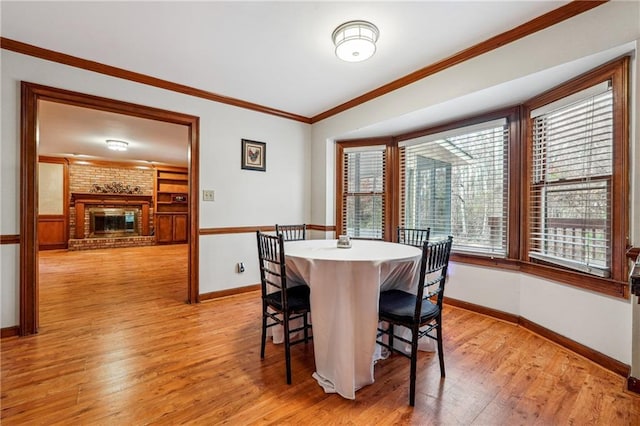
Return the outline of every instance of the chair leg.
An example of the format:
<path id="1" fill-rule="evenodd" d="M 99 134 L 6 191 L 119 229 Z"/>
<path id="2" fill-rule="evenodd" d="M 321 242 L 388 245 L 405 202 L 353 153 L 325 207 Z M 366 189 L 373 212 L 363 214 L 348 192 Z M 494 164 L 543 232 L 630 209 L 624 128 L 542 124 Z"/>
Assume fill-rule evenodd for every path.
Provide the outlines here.
<path id="1" fill-rule="evenodd" d="M 415 403 L 415 394 L 417 371 L 417 364 L 418 346 L 419 326 L 412 328 L 411 362 L 410 375 L 410 386 L 409 405 L 414 407 Z"/>
<path id="2" fill-rule="evenodd" d="M 287 384 L 291 384 L 291 366 L 290 345 L 289 322 L 288 314 L 283 313 L 283 317 L 284 321 L 283 322 L 284 334 L 285 354 L 286 370 L 286 374 Z"/>
<path id="3" fill-rule="evenodd" d="M 439 361 L 440 367 L 441 377 L 445 377 L 444 355 L 443 350 L 443 341 L 442 328 L 441 317 L 437 318 L 438 323 L 437 330 L 437 341 Z"/>
<path id="4" fill-rule="evenodd" d="M 263 303 L 262 322 L 262 326 L 261 347 L 261 359 L 264 359 L 265 353 L 266 339 L 267 323 L 266 308 L 267 310 L 266 304 Z"/>
<path id="5" fill-rule="evenodd" d="M 390 354 L 394 353 L 393 352 L 394 342 L 394 324 L 392 323 L 388 323 L 388 333 L 389 331 L 388 337 L 388 341 L 390 348 Z"/>
<path id="6" fill-rule="evenodd" d="M 308 313 L 305 313 L 303 318 L 304 334 L 304 339 L 306 345 L 308 342 L 309 335 L 308 330 Z"/>

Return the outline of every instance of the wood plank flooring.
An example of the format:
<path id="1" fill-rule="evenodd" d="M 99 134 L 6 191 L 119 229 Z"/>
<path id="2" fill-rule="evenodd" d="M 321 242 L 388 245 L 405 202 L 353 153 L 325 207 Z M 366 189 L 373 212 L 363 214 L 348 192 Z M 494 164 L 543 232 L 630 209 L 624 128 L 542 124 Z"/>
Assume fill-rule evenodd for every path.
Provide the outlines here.
<path id="1" fill-rule="evenodd" d="M 462 309 L 447 306 L 444 314 L 446 379 L 440 380 L 437 357 L 425 352 L 419 358 L 416 407 L 408 407 L 408 360 L 396 355 L 375 365 L 376 382 L 358 391 L 354 401 L 324 392 L 311 376 L 314 370 L 313 345 L 296 345 L 292 351 L 293 385 L 286 385 L 282 347 L 268 343 L 266 360 L 260 361 L 260 300 L 257 291 L 192 305 L 186 304 L 186 245 L 163 246 L 74 252 L 56 251 L 40 253 L 40 335 L 22 338 L 12 337 L 1 340 L 1 424 L 6 425 L 38 424 L 93 425 L 185 424 L 406 425 L 568 425 L 640 425 L 640 396 L 624 391 L 624 379 L 524 329 Z"/>

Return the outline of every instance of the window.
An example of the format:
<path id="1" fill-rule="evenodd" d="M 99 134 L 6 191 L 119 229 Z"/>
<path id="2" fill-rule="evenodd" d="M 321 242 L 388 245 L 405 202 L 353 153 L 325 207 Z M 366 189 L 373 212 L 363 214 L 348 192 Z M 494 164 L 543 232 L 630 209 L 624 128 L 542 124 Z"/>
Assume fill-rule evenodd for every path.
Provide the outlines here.
<path id="1" fill-rule="evenodd" d="M 545 93 L 526 103 L 523 108 L 526 149 L 524 153 L 523 235 L 526 242 L 520 258 L 527 263 L 522 266 L 528 272 L 609 294 L 623 296 L 628 290 L 626 248 L 628 241 L 628 198 L 629 194 L 627 80 L 629 57 L 608 64 Z"/>
<path id="2" fill-rule="evenodd" d="M 393 239 L 395 226 L 431 228 L 431 239 L 454 235 L 453 259 L 458 262 L 516 270 L 616 297 L 627 297 L 629 292 L 626 251 L 629 240 L 629 135 L 628 92 L 629 56 L 611 62 L 541 94 L 521 105 L 441 126 L 384 139 L 341 142 L 337 144 L 336 231 L 358 238 Z"/>
<path id="3" fill-rule="evenodd" d="M 348 146 L 348 144 L 338 144 L 341 162 L 339 170 L 338 191 L 340 193 L 338 222 L 339 226 L 338 232 L 357 239 L 385 239 L 386 235 L 387 216 L 386 211 L 388 203 L 386 198 L 387 180 L 387 145 L 359 146 Z"/>
<path id="4" fill-rule="evenodd" d="M 613 94 L 610 80 L 531 112 L 532 126 L 532 138 L 530 208 L 530 222 L 529 257 L 608 278 L 611 261 L 610 252 L 611 241 L 610 222 L 612 214 L 611 197 L 613 163 Z"/>
<path id="5" fill-rule="evenodd" d="M 507 154 L 509 143 L 509 131 L 507 119 L 503 118 L 418 137 L 400 142 L 400 221 L 403 226 L 419 228 L 430 228 L 432 240 L 454 235 L 454 250 L 505 257 L 507 248 Z"/>

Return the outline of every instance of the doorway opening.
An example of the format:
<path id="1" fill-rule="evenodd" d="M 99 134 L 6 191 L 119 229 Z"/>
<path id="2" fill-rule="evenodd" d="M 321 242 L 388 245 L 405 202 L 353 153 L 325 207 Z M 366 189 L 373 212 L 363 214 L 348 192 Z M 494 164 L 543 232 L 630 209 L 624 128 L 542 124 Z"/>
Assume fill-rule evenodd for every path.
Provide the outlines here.
<path id="1" fill-rule="evenodd" d="M 21 183 L 20 196 L 21 218 L 20 229 L 21 233 L 20 256 L 20 336 L 38 333 L 39 317 L 39 282 L 38 245 L 38 109 L 39 101 L 47 101 L 93 109 L 187 126 L 188 130 L 188 144 L 187 148 L 188 160 L 187 234 L 188 256 L 186 303 L 199 303 L 198 258 L 198 210 L 199 118 L 194 116 L 70 91 L 26 82 L 21 82 Z"/>

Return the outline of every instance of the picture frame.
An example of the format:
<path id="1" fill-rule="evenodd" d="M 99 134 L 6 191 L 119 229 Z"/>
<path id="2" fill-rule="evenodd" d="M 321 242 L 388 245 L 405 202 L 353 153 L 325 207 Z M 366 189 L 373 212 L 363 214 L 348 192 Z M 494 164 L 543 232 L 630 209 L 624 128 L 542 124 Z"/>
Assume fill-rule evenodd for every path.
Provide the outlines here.
<path id="1" fill-rule="evenodd" d="M 266 171 L 266 143 L 246 139 L 242 139 L 241 161 L 241 168 L 247 170 Z"/>

